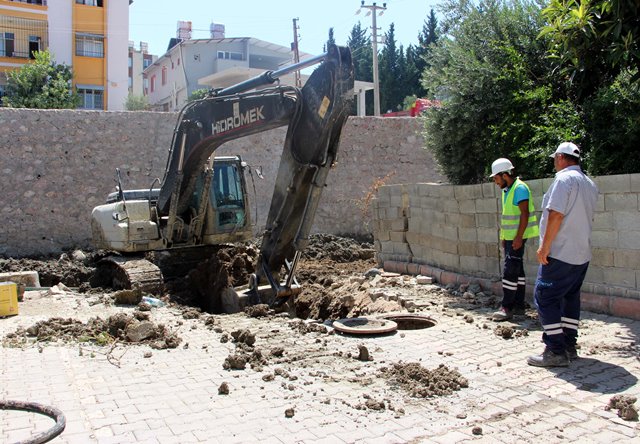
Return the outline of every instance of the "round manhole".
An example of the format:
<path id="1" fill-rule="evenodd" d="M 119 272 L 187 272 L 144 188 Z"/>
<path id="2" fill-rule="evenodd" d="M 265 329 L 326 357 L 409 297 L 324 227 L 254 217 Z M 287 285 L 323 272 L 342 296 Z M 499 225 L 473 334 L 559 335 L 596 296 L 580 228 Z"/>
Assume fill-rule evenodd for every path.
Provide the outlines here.
<path id="1" fill-rule="evenodd" d="M 344 333 L 370 335 L 389 333 L 398 330 L 398 324 L 392 320 L 381 318 L 375 319 L 371 318 L 360 317 L 356 318 L 344 318 L 333 322 L 333 326 L 336 330 Z"/>
<path id="2" fill-rule="evenodd" d="M 411 330 L 424 329 L 432 327 L 438 323 L 435 320 L 427 316 L 422 315 L 408 314 L 397 314 L 395 315 L 389 315 L 383 316 L 383 320 L 384 319 L 395 322 L 397 325 L 398 330 Z"/>

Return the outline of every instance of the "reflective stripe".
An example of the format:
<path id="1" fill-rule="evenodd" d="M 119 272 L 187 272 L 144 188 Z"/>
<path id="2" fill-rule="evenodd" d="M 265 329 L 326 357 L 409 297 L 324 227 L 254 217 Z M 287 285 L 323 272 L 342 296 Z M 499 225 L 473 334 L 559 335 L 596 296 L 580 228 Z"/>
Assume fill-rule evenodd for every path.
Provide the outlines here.
<path id="1" fill-rule="evenodd" d="M 571 318 L 563 317 L 562 316 L 561 321 L 564 323 L 571 323 L 577 325 L 579 324 L 579 321 L 580 320 Z"/>
<path id="2" fill-rule="evenodd" d="M 563 334 L 563 330 L 562 329 L 548 330 L 545 329 L 545 333 L 548 335 L 556 335 Z"/>
<path id="3" fill-rule="evenodd" d="M 579 325 L 579 320 L 574 319 L 570 318 L 562 317 L 561 319 L 563 327 L 568 329 L 577 330 Z"/>
<path id="4" fill-rule="evenodd" d="M 574 330 L 578 331 L 578 326 L 574 324 L 568 323 L 563 323 L 563 328 Z"/>
<path id="5" fill-rule="evenodd" d="M 562 323 L 554 323 L 556 324 L 543 325 L 543 329 L 546 331 L 549 329 L 555 329 L 560 328 L 562 327 Z"/>
<path id="6" fill-rule="evenodd" d="M 503 223 L 502 225 L 501 223 L 501 229 L 506 230 L 515 230 L 517 231 L 518 226 L 519 228 L 519 223 L 515 224 L 507 224 Z M 530 220 L 527 225 L 527 228 L 537 227 L 537 221 L 533 220 L 532 222 L 530 217 Z"/>

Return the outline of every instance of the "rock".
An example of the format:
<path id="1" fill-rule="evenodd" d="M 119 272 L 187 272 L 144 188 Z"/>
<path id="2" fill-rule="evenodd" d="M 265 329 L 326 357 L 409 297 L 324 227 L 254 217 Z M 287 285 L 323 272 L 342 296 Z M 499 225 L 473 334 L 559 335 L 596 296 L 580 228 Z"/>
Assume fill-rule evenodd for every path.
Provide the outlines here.
<path id="1" fill-rule="evenodd" d="M 232 287 L 228 287 L 221 291 L 221 299 L 222 309 L 224 313 L 232 314 L 233 313 L 239 313 L 241 310 L 239 297 L 236 291 Z"/>
<path id="2" fill-rule="evenodd" d="M 134 289 L 128 289 L 116 291 L 114 294 L 115 303 L 123 305 L 136 305 L 141 302 L 143 297 L 142 292 L 138 287 Z"/>
<path id="3" fill-rule="evenodd" d="M 431 284 L 433 283 L 433 278 L 431 277 L 419 275 L 416 278 L 416 283 L 420 285 Z"/>
<path id="4" fill-rule="evenodd" d="M 371 268 L 373 269 L 369 269 L 364 275 L 365 277 L 369 278 L 377 276 L 381 274 L 381 272 L 380 270 L 376 268 Z"/>
<path id="5" fill-rule="evenodd" d="M 130 342 L 140 342 L 146 339 L 154 338 L 155 334 L 155 327 L 153 323 L 149 321 L 144 321 L 140 322 L 131 322 L 127 325 L 125 329 L 125 333 L 127 338 Z"/>
<path id="6" fill-rule="evenodd" d="M 218 390 L 218 394 L 221 395 L 228 395 L 229 393 L 229 386 L 227 382 L 223 382 L 219 387 Z"/>

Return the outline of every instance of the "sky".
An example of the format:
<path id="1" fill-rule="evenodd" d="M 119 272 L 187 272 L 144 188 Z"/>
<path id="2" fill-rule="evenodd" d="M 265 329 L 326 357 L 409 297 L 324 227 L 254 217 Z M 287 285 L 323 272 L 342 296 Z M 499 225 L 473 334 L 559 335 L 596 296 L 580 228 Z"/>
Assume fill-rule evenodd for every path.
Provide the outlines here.
<path id="1" fill-rule="evenodd" d="M 212 22 L 225 25 L 226 37 L 252 37 L 289 47 L 293 40 L 293 19 L 298 18 L 299 50 L 316 56 L 322 53 L 324 44 L 328 38 L 329 28 L 333 27 L 336 44 L 345 45 L 352 28 L 358 22 L 371 33 L 372 17 L 364 15 L 369 11 L 363 8 L 356 16 L 356 11 L 360 8 L 361 0 L 279 0 L 275 1 L 253 0 L 218 1 L 210 0 L 134 0 L 129 9 L 129 39 L 138 48 L 141 41 L 148 42 L 148 52 L 159 56 L 165 54 L 170 38 L 176 37 L 177 21 L 192 21 L 192 38 L 210 38 L 209 26 Z M 386 5 L 387 9 L 376 18 L 380 34 L 386 33 L 394 22 L 397 45 L 417 44 L 417 38 L 431 9 L 435 7 L 437 0 L 387 0 Z M 376 1 L 376 6 L 382 6 L 384 2 Z M 365 5 L 372 5 L 373 1 L 365 1 Z"/>

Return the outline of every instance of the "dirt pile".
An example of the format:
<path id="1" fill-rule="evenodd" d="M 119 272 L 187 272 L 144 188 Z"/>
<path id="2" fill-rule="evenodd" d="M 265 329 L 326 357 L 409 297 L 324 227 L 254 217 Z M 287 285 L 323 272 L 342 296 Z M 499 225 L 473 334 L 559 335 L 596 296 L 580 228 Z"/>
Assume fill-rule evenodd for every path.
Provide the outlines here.
<path id="1" fill-rule="evenodd" d="M 635 405 L 637 398 L 633 396 L 623 395 L 615 395 L 610 399 L 609 403 L 604 409 L 607 410 L 618 409 L 618 416 L 623 419 L 629 421 L 638 421 L 638 409 Z"/>
<path id="2" fill-rule="evenodd" d="M 149 314 L 136 310 L 133 314 L 119 313 L 111 316 L 105 320 L 98 317 L 89 319 L 86 323 L 70 318 L 51 318 L 37 323 L 27 328 L 18 328 L 16 332 L 7 334 L 2 342 L 4 347 L 22 347 L 33 343 L 52 342 L 59 341 L 65 343 L 73 342 L 88 343 L 104 346 L 117 342 L 132 344 L 147 344 L 156 349 L 176 348 L 181 342 L 180 338 L 161 324 L 156 324 L 149 320 Z"/>
<path id="3" fill-rule="evenodd" d="M 50 258 L 32 259 L 26 258 L 20 259 L 10 258 L 4 259 L 0 258 L 0 273 L 9 272 L 32 271 L 37 271 L 39 276 L 40 285 L 43 287 L 51 287 L 61 283 L 68 287 L 80 287 L 80 290 L 89 288 L 88 283 L 94 272 L 93 263 L 93 255 L 84 253 L 80 251 L 75 251 L 68 254 L 64 254 L 58 258 Z"/>
<path id="4" fill-rule="evenodd" d="M 309 237 L 309 244 L 303 252 L 303 257 L 317 260 L 324 259 L 330 259 L 337 262 L 351 262 L 359 260 L 373 260 L 375 251 L 371 242 L 366 241 L 360 242 L 354 239 L 327 234 L 314 234 Z"/>
<path id="5" fill-rule="evenodd" d="M 457 370 L 453 370 L 442 364 L 437 368 L 433 370 L 429 370 L 416 363 L 396 363 L 389 367 L 382 368 L 380 371 L 381 376 L 387 378 L 392 385 L 395 384 L 407 391 L 411 396 L 425 398 L 437 396 L 445 396 L 468 386 L 468 380 L 461 375 Z"/>

